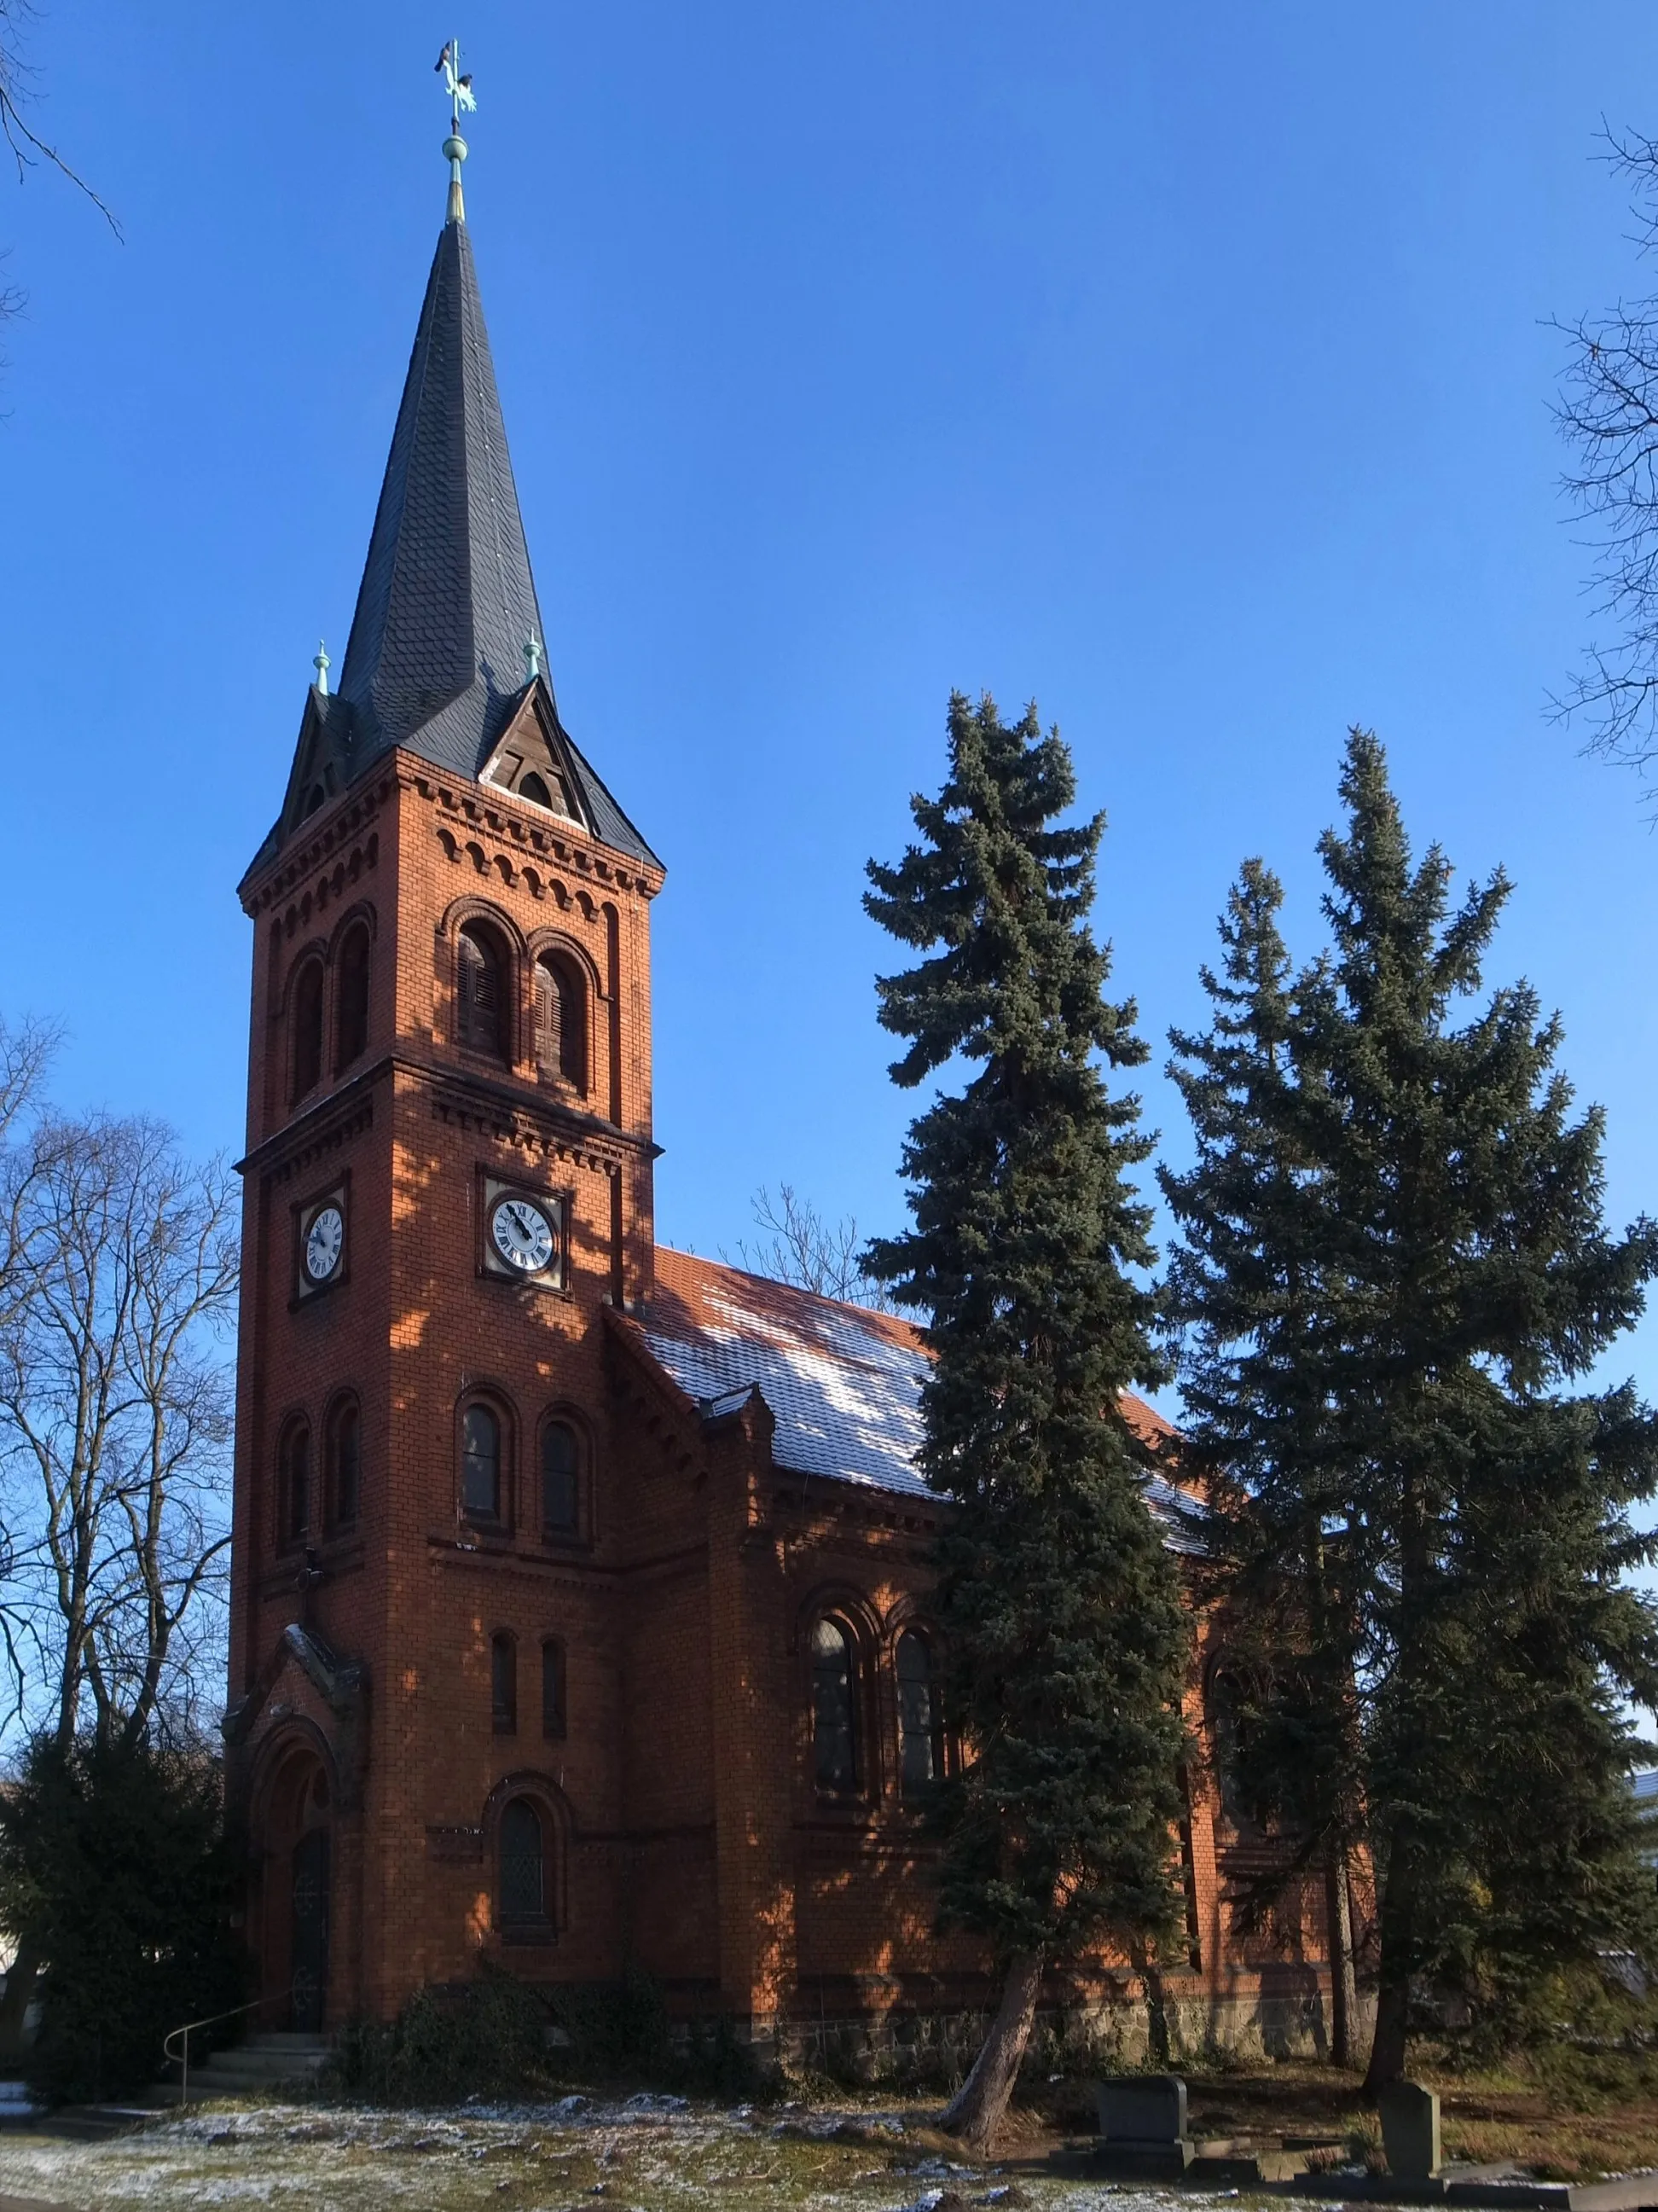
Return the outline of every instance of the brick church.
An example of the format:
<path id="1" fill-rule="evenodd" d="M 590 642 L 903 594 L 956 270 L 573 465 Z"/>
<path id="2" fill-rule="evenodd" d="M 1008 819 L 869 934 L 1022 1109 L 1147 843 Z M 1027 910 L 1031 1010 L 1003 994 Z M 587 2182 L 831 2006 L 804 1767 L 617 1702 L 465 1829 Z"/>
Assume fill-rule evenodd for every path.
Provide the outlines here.
<path id="1" fill-rule="evenodd" d="M 532 1982 L 601 1982 L 635 1965 L 661 1978 L 673 2007 L 799 2045 L 832 2021 L 878 2031 L 984 2002 L 986 1961 L 969 1942 L 934 1936 L 925 1814 L 932 1783 L 958 1754 L 940 1707 L 927 1558 L 942 1507 L 914 1471 L 922 1352 L 905 1323 L 659 1247 L 653 1227 L 650 923 L 665 866 L 561 720 L 513 476 L 452 141 L 450 203 L 428 277 L 337 690 L 320 654 L 277 818 L 240 886 L 254 930 L 227 1747 L 252 1843 L 246 1923 L 268 2027 L 324 2031 L 496 1962 Z M 1329 1991 L 1322 1893 L 1244 1942 L 1228 1893 L 1258 1850 L 1193 1760 L 1181 1831 L 1189 1953 L 1163 1990 L 1190 2029 L 1285 2045 L 1321 2042 Z M 1139 2004 L 1127 1962 L 1102 1957 L 1054 1984 L 1054 1998 Z"/>

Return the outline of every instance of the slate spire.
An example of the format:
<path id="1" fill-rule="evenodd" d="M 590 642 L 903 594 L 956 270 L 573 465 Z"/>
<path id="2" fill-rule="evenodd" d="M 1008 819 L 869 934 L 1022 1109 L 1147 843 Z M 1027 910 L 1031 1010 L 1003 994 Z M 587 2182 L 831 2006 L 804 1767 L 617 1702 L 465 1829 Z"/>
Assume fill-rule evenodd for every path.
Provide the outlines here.
<path id="1" fill-rule="evenodd" d="M 504 702 L 521 690 L 525 640 L 543 633 L 467 227 L 459 216 L 445 222 L 431 267 L 337 691 L 353 710 L 355 767 L 392 745 L 407 746 L 458 772 L 475 775 L 502 724 Z"/>
<path id="2" fill-rule="evenodd" d="M 545 630 L 538 608 L 459 182 L 465 144 L 454 127 L 443 149 L 451 168 L 448 213 L 431 265 L 338 685 L 331 696 L 319 654 L 319 683 L 310 689 L 282 812 L 253 863 L 257 867 L 302 822 L 395 747 L 469 781 L 483 776 L 507 726 L 533 697 L 552 769 L 572 801 L 571 814 L 610 848 L 659 866 L 653 853 L 563 729 L 541 657 Z"/>

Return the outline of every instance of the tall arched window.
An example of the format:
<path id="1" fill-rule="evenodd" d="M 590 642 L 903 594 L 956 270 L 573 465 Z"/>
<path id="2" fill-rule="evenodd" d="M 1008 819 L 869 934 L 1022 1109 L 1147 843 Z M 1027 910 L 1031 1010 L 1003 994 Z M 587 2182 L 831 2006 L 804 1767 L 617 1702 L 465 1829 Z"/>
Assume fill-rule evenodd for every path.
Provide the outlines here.
<path id="1" fill-rule="evenodd" d="M 284 1543 L 302 1543 L 310 1529 L 311 1517 L 310 1443 L 308 1426 L 303 1419 L 295 1419 L 283 1430 L 278 1450 L 278 1509 L 280 1534 Z"/>
<path id="2" fill-rule="evenodd" d="M 536 1056 L 538 1073 L 544 1078 L 559 1078 L 586 1093 L 587 1028 L 585 980 L 576 963 L 556 954 L 540 958 L 536 966 Z"/>
<path id="3" fill-rule="evenodd" d="M 542 1643 L 542 1681 L 543 1735 L 549 1738 L 562 1738 L 567 1734 L 567 1674 L 565 1646 L 561 1639 L 548 1637 Z"/>
<path id="4" fill-rule="evenodd" d="M 322 1074 L 324 970 L 319 958 L 307 960 L 295 979 L 293 999 L 292 1034 L 292 1095 L 295 1103 L 317 1085 Z"/>
<path id="5" fill-rule="evenodd" d="M 344 1069 L 363 1054 L 367 1046 L 371 935 L 366 921 L 358 921 L 351 926 L 341 943 L 337 965 L 337 1020 L 336 1069 Z"/>
<path id="6" fill-rule="evenodd" d="M 547 1918 L 544 1845 L 542 1818 L 530 1801 L 521 1797 L 510 1800 L 501 1814 L 499 1839 L 500 1865 L 499 1893 L 501 1917 L 503 1926 L 544 1922 Z"/>
<path id="7" fill-rule="evenodd" d="M 466 1408 L 462 1421 L 462 1501 L 465 1512 L 476 1518 L 498 1520 L 501 1517 L 501 1425 L 498 1415 L 488 1406 L 477 1403 Z"/>
<path id="8" fill-rule="evenodd" d="M 541 1448 L 543 1533 L 554 1539 L 572 1540 L 581 1533 L 581 1454 L 579 1437 L 569 1423 L 555 1419 L 543 1428 Z"/>
<path id="9" fill-rule="evenodd" d="M 339 1401 L 330 1415 L 326 1439 L 326 1475 L 330 1521 L 334 1528 L 345 1529 L 355 1526 L 359 1512 L 361 1481 L 361 1425 L 358 1407 L 354 1399 Z"/>
<path id="10" fill-rule="evenodd" d="M 552 805 L 551 797 L 546 782 L 537 772 L 531 769 L 520 777 L 517 788 L 517 796 L 550 810 Z"/>
<path id="11" fill-rule="evenodd" d="M 513 1735 L 517 1728 L 517 1657 L 515 1640 L 509 1632 L 497 1632 L 491 1638 L 491 1698 L 493 1730 L 496 1735 Z"/>
<path id="12" fill-rule="evenodd" d="M 459 939 L 459 1039 L 464 1047 L 504 1060 L 508 1057 L 507 1042 L 510 996 L 507 984 L 508 958 L 495 932 L 483 924 L 467 924 Z"/>
<path id="13" fill-rule="evenodd" d="M 825 1617 L 817 1622 L 811 1637 L 814 1770 L 817 1789 L 827 1793 L 849 1793 L 858 1787 L 858 1744 L 855 1722 L 856 1679 L 854 1653 L 850 1634 L 840 1622 Z"/>
<path id="14" fill-rule="evenodd" d="M 906 1799 L 925 1798 L 942 1771 L 942 1740 L 932 1649 L 927 1638 L 916 1629 L 907 1630 L 899 1637 L 896 1654 L 900 1747 L 900 1791 Z"/>

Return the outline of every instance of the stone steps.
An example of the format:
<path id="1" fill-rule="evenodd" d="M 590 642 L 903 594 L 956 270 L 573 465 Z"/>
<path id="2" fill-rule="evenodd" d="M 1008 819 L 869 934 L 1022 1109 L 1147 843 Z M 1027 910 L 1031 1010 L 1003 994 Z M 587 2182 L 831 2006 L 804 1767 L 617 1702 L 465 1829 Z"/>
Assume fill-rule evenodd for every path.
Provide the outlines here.
<path id="1" fill-rule="evenodd" d="M 191 2063 L 189 2083 L 191 2098 L 269 2097 L 285 2087 L 313 2079 L 328 2058 L 329 2045 L 322 2036 L 275 2032 L 258 2034 L 239 2045 L 216 2051 L 200 2065 Z"/>

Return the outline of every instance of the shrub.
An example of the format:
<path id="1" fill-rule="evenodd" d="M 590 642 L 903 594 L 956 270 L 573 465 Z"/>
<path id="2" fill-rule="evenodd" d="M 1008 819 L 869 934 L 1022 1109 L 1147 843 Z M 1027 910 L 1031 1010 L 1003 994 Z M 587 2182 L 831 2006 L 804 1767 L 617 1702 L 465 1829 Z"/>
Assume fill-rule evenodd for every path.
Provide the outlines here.
<path id="1" fill-rule="evenodd" d="M 224 1826 L 221 1769 L 203 1749 L 82 1740 L 64 1753 L 47 1737 L 29 1745 L 12 1787 L 0 1796 L 0 1909 L 13 1934 L 38 1934 L 46 1962 L 39 1987 L 39 2029 L 27 2061 L 31 2086 L 53 2103 L 129 2094 L 159 2076 L 165 2035 L 185 2021 L 233 2008 L 246 1993 L 246 1956 L 229 1929 L 241 1872 Z"/>

